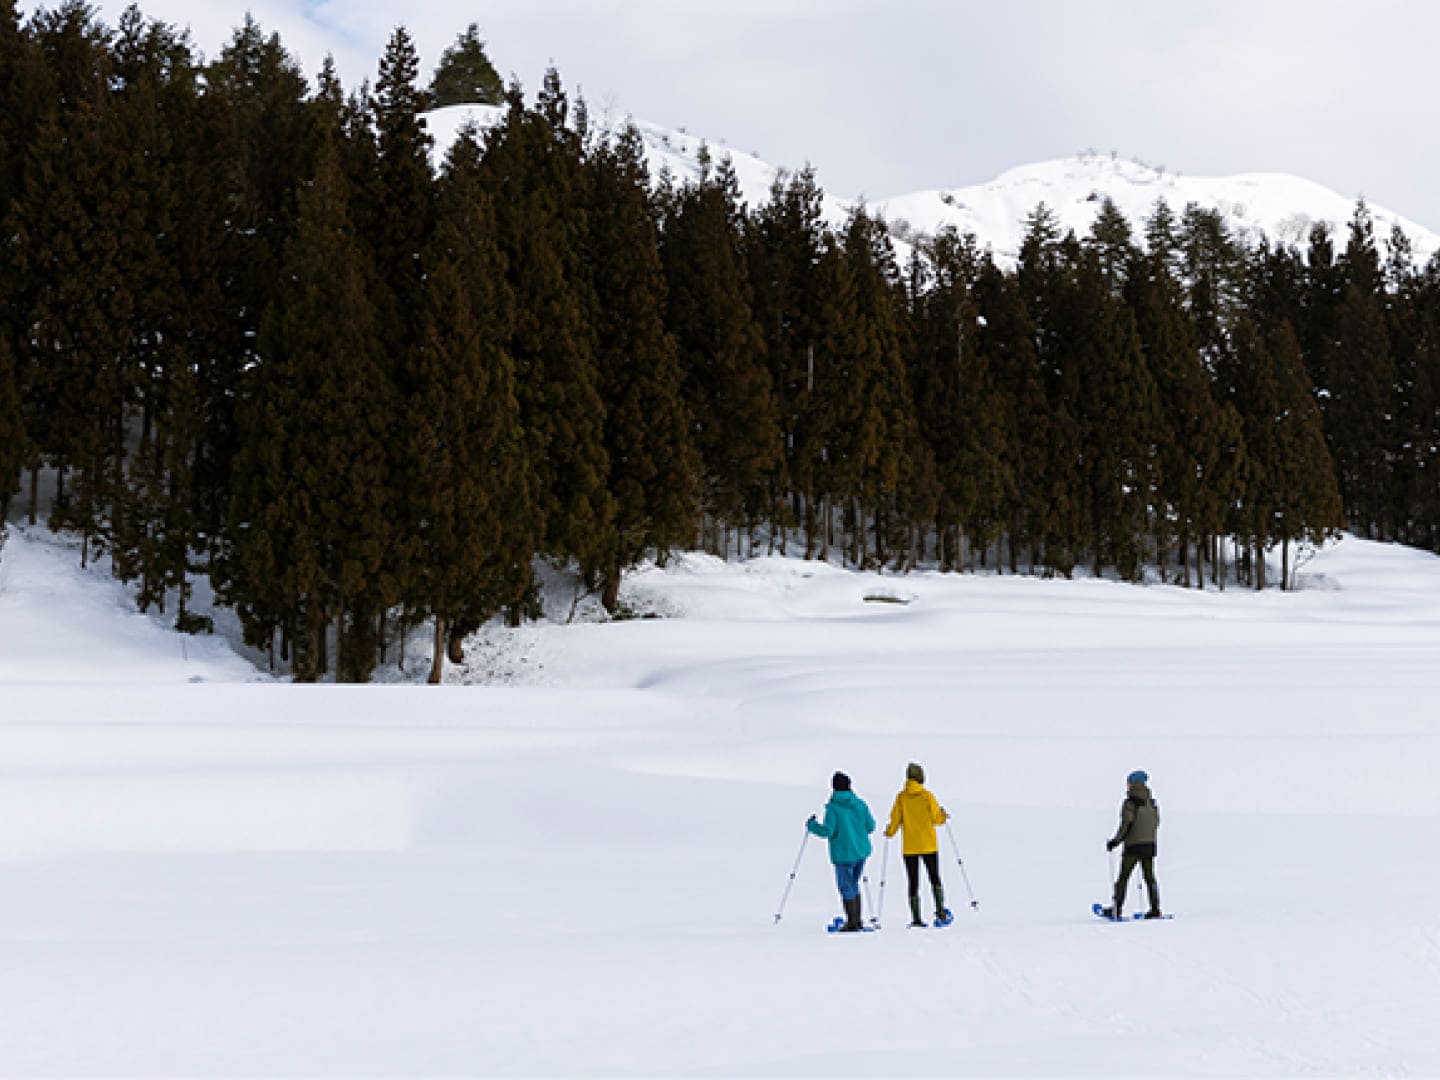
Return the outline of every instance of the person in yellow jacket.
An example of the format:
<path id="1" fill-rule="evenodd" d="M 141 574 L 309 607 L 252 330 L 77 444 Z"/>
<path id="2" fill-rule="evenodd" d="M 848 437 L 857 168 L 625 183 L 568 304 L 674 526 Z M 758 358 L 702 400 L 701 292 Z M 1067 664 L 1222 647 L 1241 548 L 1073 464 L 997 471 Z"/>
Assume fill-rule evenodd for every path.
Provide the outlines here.
<path id="1" fill-rule="evenodd" d="M 949 817 L 931 792 L 924 787 L 925 775 L 922 766 L 912 762 L 907 766 L 905 788 L 896 796 L 885 835 L 888 839 L 903 829 L 903 854 L 907 877 L 909 903 L 912 916 L 911 927 L 925 926 L 920 911 L 919 884 L 919 865 L 924 863 L 934 896 L 936 925 L 946 925 L 953 917 L 944 902 L 944 893 L 939 871 L 937 826 L 944 825 Z"/>

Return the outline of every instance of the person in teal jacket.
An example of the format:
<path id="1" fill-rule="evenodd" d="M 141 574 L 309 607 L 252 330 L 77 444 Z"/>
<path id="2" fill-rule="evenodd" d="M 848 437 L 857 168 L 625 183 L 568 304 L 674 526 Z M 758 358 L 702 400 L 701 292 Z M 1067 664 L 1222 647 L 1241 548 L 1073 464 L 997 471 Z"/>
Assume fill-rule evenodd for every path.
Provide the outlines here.
<path id="1" fill-rule="evenodd" d="M 852 792 L 850 778 L 842 772 L 836 772 L 832 778 L 833 793 L 825 809 L 824 822 L 818 822 L 813 814 L 806 823 L 809 832 L 828 840 L 830 856 L 846 916 L 846 923 L 839 929 L 850 932 L 863 930 L 859 890 L 865 861 L 873 850 L 869 836 L 877 825 L 866 803 Z"/>

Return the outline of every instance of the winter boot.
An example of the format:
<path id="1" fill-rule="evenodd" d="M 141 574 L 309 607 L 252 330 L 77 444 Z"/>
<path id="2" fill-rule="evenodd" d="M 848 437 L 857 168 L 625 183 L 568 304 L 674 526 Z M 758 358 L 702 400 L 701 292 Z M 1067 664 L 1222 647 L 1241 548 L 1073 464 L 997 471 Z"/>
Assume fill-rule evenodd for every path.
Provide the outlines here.
<path id="1" fill-rule="evenodd" d="M 857 932 L 863 929 L 861 921 L 861 901 L 858 896 L 852 899 L 843 900 L 847 918 L 846 923 L 840 928 L 840 932 Z"/>
<path id="2" fill-rule="evenodd" d="M 935 916 L 936 922 L 943 925 L 952 920 L 952 913 L 945 907 L 943 887 L 936 885 L 933 890 L 935 906 Z"/>
<path id="3" fill-rule="evenodd" d="M 1163 918 L 1162 912 L 1157 908 L 1152 908 L 1144 916 L 1145 919 L 1158 919 Z"/>
<path id="4" fill-rule="evenodd" d="M 913 894 L 909 896 L 909 903 L 912 916 L 912 919 L 909 925 L 912 927 L 923 927 L 926 925 L 921 916 L 920 902 L 918 894 Z"/>

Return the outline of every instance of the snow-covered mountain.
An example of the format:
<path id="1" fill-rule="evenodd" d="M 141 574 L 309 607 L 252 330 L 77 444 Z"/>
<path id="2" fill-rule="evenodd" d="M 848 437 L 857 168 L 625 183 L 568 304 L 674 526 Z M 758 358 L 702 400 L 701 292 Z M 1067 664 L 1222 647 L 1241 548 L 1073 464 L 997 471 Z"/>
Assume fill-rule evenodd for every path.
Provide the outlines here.
<path id="1" fill-rule="evenodd" d="M 868 203 L 904 235 L 933 233 L 947 224 L 974 234 L 1004 262 L 1014 258 L 1023 236 L 1025 217 L 1042 201 L 1056 213 L 1063 228 L 1086 234 L 1104 198 L 1108 196 L 1138 230 L 1162 197 L 1178 215 L 1188 203 L 1219 210 L 1236 235 L 1252 244 L 1266 235 L 1276 242 L 1303 246 L 1313 223 L 1327 222 L 1342 246 L 1356 200 L 1303 178 L 1279 173 L 1245 174 L 1228 177 L 1190 177 L 1115 156 L 1086 155 L 1017 167 L 984 184 L 916 192 Z M 730 157 L 744 198 L 751 206 L 765 202 L 781 168 L 753 155 L 685 132 L 637 121 L 653 174 L 665 169 L 681 181 L 699 176 L 700 147 L 707 145 L 713 158 Z M 428 113 L 428 127 L 435 138 L 437 158 L 443 154 L 464 124 L 471 121 L 483 130 L 498 121 L 504 110 L 485 106 L 454 106 Z M 1371 204 L 1377 240 L 1383 242 L 1397 224 L 1411 239 L 1417 261 L 1423 262 L 1440 250 L 1440 235 L 1390 210 Z M 842 224 L 855 202 L 826 193 L 824 211 L 831 223 Z"/>
<path id="2" fill-rule="evenodd" d="M 902 221 L 927 234 L 947 224 L 978 236 L 1001 256 L 1014 257 L 1023 238 L 1025 217 L 1041 200 L 1057 213 L 1063 228 L 1086 234 L 1104 198 L 1108 196 L 1138 230 L 1161 198 L 1178 214 L 1189 203 L 1220 211 L 1236 236 L 1252 244 L 1267 236 L 1274 242 L 1303 247 L 1315 222 L 1327 222 L 1342 247 L 1356 201 L 1304 178 L 1279 173 L 1245 174 L 1228 177 L 1187 177 L 1141 163 L 1107 156 L 1088 155 L 1018 167 L 982 185 L 918 192 L 881 201 L 876 205 L 893 224 Z M 1383 242 L 1396 225 L 1411 239 L 1418 260 L 1424 261 L 1440 249 L 1440 235 L 1387 209 L 1370 204 L 1377 241 Z"/>

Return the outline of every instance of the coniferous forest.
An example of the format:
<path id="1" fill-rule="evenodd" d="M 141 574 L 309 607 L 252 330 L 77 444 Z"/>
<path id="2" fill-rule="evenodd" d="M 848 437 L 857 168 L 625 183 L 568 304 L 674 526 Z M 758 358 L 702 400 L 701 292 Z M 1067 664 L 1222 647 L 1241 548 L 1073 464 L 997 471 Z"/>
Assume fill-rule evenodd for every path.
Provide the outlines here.
<path id="1" fill-rule="evenodd" d="M 247 640 L 299 679 L 366 680 L 408 629 L 434 625 L 433 679 L 482 623 L 538 615 L 537 559 L 569 566 L 615 612 L 622 572 L 639 561 L 694 547 L 733 557 L 778 551 L 872 568 L 1157 578 L 1192 588 L 1287 586 L 1300 552 L 1339 530 L 1440 550 L 1440 262 L 1417 267 L 1404 235 L 1377 238 L 1362 202 L 1343 237 L 1317 225 L 1305 250 L 1238 243 L 1216 211 L 1159 204 L 1139 223 L 1103 204 L 1089 235 L 1062 234 L 1052 213 L 1037 205 L 1013 267 L 953 231 L 902 245 L 862 207 L 838 230 L 822 221 L 818 180 L 809 170 L 782 178 L 764 205 L 743 207 L 729 163 L 716 159 L 690 184 L 648 175 L 637 131 L 598 131 L 552 70 L 532 97 L 476 68 L 473 26 L 429 83 L 406 31 L 394 32 L 372 83 L 346 92 L 328 63 L 312 86 L 279 40 L 248 19 L 208 62 L 181 33 L 130 8 L 112 29 L 79 0 L 22 20 L 14 0 L 0 3 L 0 503 L 37 520 L 45 478 L 49 524 L 78 536 L 82 561 L 104 552 L 143 608 L 170 610 L 183 630 L 208 628 L 188 606 L 195 574 L 241 617 Z M 445 100 L 499 93 L 505 116 L 491 131 L 463 133 L 436 169 L 422 119 L 444 85 Z"/>

